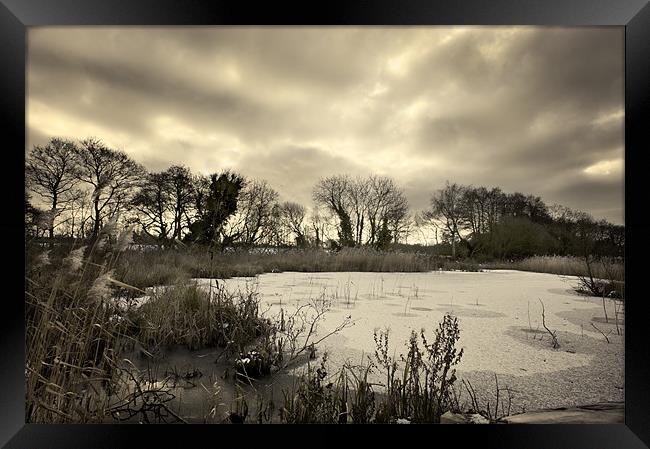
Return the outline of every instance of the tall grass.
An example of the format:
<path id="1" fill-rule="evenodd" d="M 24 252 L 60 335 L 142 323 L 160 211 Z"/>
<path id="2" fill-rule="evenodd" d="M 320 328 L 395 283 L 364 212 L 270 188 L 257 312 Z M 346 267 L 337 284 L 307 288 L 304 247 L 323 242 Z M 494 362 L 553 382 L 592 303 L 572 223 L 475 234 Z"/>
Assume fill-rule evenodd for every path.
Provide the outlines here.
<path id="1" fill-rule="evenodd" d="M 536 256 L 512 262 L 493 262 L 486 265 L 492 268 L 503 268 L 571 276 L 589 276 L 589 270 L 583 258 L 566 256 Z M 595 278 L 624 282 L 624 265 L 623 261 L 602 259 L 598 262 L 592 264 L 591 269 Z"/>
<path id="2" fill-rule="evenodd" d="M 130 231 L 116 232 L 113 225 L 108 224 L 90 248 L 79 247 L 55 256 L 46 251 L 28 251 L 25 300 L 26 322 L 26 422 L 41 423 L 66 423 L 101 422 L 110 417 L 115 401 L 120 402 L 121 389 L 132 373 L 119 357 L 121 353 L 136 346 L 152 349 L 165 345 L 182 345 L 192 348 L 211 346 L 232 349 L 230 355 L 238 353 L 249 343 L 272 332 L 271 322 L 260 316 L 258 298 L 252 294 L 229 295 L 222 291 L 207 291 L 187 282 L 170 287 L 156 290 L 149 301 L 138 308 L 124 305 L 118 298 L 124 290 L 135 290 L 139 296 L 145 292 L 118 279 L 116 268 L 129 242 Z"/>
<path id="3" fill-rule="evenodd" d="M 157 290 L 149 301 L 132 313 L 132 321 L 136 322 L 139 330 L 138 340 L 149 347 L 167 345 L 182 345 L 192 349 L 203 347 L 231 347 L 237 351 L 242 351 L 244 346 L 264 334 L 268 334 L 272 324 L 269 319 L 262 318 L 259 309 L 259 300 L 254 292 L 241 293 L 237 295 L 227 293 L 223 289 L 207 290 L 187 281 L 182 283 Z"/>
<path id="4" fill-rule="evenodd" d="M 41 254 L 35 259 L 28 261 L 26 285 L 26 365 L 25 370 L 26 392 L 26 421 L 51 423 L 101 421 L 109 399 L 110 387 L 116 374 L 116 354 L 128 339 L 123 338 L 124 323 L 117 318 L 118 310 L 110 300 L 113 269 L 128 236 L 119 234 L 114 245 L 109 244 L 112 228 L 105 228 L 91 249 L 77 248 L 57 265 Z"/>
<path id="5" fill-rule="evenodd" d="M 274 253 L 256 253 L 245 250 L 210 255 L 206 249 L 197 246 L 151 251 L 128 250 L 122 257 L 116 271 L 118 278 L 128 284 L 142 288 L 155 285 L 166 285 L 173 284 L 184 277 L 205 278 L 226 278 L 240 276 L 252 276 L 263 273 L 287 271 L 308 272 L 339 272 L 346 271 L 369 272 L 424 272 L 438 269 L 477 271 L 478 265 L 470 261 L 455 261 L 432 255 L 394 251 L 385 252 L 367 248 L 346 248 L 337 252 L 330 252 L 314 249 L 282 249 Z"/>

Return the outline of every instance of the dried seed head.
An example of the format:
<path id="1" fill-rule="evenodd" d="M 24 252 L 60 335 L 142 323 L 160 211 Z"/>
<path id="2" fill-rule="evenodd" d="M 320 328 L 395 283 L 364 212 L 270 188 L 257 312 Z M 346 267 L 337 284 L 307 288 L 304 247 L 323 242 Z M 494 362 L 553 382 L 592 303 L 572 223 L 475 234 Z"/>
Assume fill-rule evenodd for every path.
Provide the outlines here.
<path id="1" fill-rule="evenodd" d="M 97 300 L 101 300 L 107 298 L 111 294 L 111 290 L 108 284 L 111 282 L 112 270 L 99 276 L 94 282 L 92 286 L 88 292 L 89 299 Z"/>
<path id="2" fill-rule="evenodd" d="M 86 245 L 76 249 L 70 252 L 70 253 L 64 260 L 69 266 L 71 272 L 75 272 L 79 270 L 83 263 L 84 249 L 85 251 Z"/>

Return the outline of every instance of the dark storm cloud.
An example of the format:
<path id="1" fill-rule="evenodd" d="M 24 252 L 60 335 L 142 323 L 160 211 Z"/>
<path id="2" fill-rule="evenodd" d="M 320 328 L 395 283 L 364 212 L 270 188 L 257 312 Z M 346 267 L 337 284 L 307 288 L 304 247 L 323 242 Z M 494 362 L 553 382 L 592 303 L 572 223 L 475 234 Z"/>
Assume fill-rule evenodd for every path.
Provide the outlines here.
<path id="1" fill-rule="evenodd" d="M 272 184 L 284 198 L 299 202 L 306 205 L 311 205 L 311 195 L 313 186 L 318 179 L 337 173 L 354 175 L 364 175 L 368 173 L 365 167 L 361 167 L 353 160 L 332 153 L 323 148 L 317 147 L 304 147 L 291 145 L 285 147 L 275 148 L 270 151 L 247 155 L 241 162 L 241 167 L 248 167 L 247 172 L 253 177 L 277 180 Z"/>
<path id="2" fill-rule="evenodd" d="M 126 151 L 152 171 L 181 163 L 205 173 L 231 167 L 251 177 L 267 179 L 285 198 L 309 204 L 313 185 L 319 177 L 340 173 L 365 174 L 373 172 L 393 176 L 404 188 L 414 210 L 427 208 L 431 193 L 448 179 L 466 184 L 500 186 L 505 190 L 530 193 L 619 222 L 623 222 L 623 30 L 612 28 L 483 27 L 337 28 L 228 27 L 218 28 L 51 28 L 31 28 L 28 41 L 28 146 L 41 143 L 54 134 L 80 139 L 92 135 Z"/>
<path id="3" fill-rule="evenodd" d="M 585 204 L 584 208 L 592 213 L 595 217 L 605 217 L 611 214 L 621 214 L 623 209 L 624 201 L 624 195 L 623 186 L 617 178 L 605 180 L 591 180 L 584 182 L 573 182 L 569 181 L 564 185 L 555 191 L 550 191 L 548 196 L 562 198 L 566 203 L 573 204 Z"/>

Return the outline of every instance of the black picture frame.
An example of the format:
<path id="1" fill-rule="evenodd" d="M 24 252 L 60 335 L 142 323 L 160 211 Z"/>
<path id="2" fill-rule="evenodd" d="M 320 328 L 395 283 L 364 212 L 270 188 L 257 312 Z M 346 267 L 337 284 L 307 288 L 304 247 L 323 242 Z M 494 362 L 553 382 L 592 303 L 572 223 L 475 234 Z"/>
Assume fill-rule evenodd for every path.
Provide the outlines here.
<path id="1" fill-rule="evenodd" d="M 25 424 L 24 359 L 24 294 L 15 287 L 4 295 L 0 363 L 0 443 L 9 448 L 42 448 L 75 447 L 114 448 L 136 446 L 162 447 L 201 444 L 200 439 L 212 446 L 224 444 L 280 444 L 300 445 L 313 443 L 348 444 L 360 437 L 363 445 L 394 438 L 400 444 L 411 441 L 415 444 L 440 445 L 442 438 L 451 440 L 454 445 L 472 442 L 483 447 L 643 448 L 650 446 L 650 371 L 645 363 L 650 357 L 650 346 L 644 334 L 647 319 L 644 286 L 643 258 L 648 252 L 649 222 L 644 212 L 646 153 L 649 148 L 647 112 L 650 108 L 650 6 L 646 0 L 490 0 L 467 0 L 442 3 L 423 0 L 393 1 L 338 1 L 292 4 L 212 1 L 136 0 L 0 0 L 0 107 L 4 140 L 0 177 L 3 208 L 0 214 L 0 231 L 5 246 L 4 285 L 18 284 L 17 279 L 24 279 L 24 214 L 24 154 L 20 149 L 25 147 L 25 88 L 26 27 L 43 25 L 212 25 L 235 24 L 271 25 L 528 25 L 581 26 L 596 25 L 625 27 L 625 203 L 627 296 L 625 348 L 625 425 L 569 425 L 411 426 L 341 426 L 325 429 L 321 426 L 275 426 L 253 427 L 221 426 L 47 425 Z"/>

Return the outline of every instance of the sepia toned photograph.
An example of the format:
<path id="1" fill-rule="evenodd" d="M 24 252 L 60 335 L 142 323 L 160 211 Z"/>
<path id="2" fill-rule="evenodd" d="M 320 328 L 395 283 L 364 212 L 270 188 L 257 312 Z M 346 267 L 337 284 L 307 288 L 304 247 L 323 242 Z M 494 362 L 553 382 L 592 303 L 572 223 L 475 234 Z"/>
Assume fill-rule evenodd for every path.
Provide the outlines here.
<path id="1" fill-rule="evenodd" d="M 478 26 L 34 26 L 27 30 L 25 186 L 25 419 L 26 423 L 366 424 L 603 424 L 624 422 L 625 364 L 624 27 Z"/>

